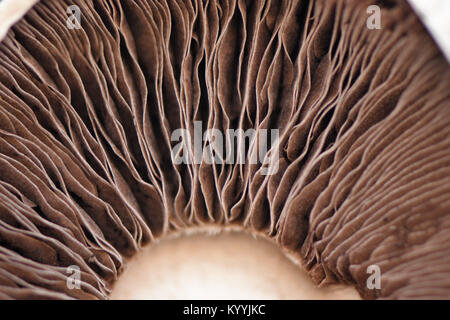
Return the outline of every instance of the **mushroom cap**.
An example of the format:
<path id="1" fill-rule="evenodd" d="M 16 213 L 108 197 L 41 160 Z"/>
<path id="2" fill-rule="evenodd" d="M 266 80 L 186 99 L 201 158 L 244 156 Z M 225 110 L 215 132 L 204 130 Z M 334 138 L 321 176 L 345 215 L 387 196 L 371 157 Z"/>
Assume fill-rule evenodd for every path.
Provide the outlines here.
<path id="1" fill-rule="evenodd" d="M 300 262 L 317 284 L 345 283 L 355 286 L 363 298 L 450 298 L 450 66 L 405 0 L 378 1 L 381 17 L 381 29 L 369 29 L 367 8 L 374 3 L 368 0 L 271 0 L 261 1 L 143 0 L 89 1 L 74 0 L 43 0 L 36 4 L 7 34 L 0 44 L 0 298 L 106 299 L 111 283 L 119 276 L 125 260 L 154 240 L 184 230 L 213 227 L 236 228 L 268 237 Z M 196 122 L 205 130 L 254 130 L 258 132 L 278 130 L 280 138 L 269 143 L 266 158 L 277 162 L 274 174 L 265 175 L 266 163 L 249 161 L 258 150 L 255 138 L 245 145 L 234 144 L 235 157 L 228 163 L 175 163 L 173 133 L 182 128 L 194 138 Z M 76 266 L 81 272 L 81 288 L 67 288 L 67 267 Z M 371 265 L 381 270 L 381 287 L 373 289 L 367 285 Z M 68 27 L 72 17 L 71 4 L 80 8 L 80 26 Z M 194 145 L 188 143 L 189 152 L 195 154 Z"/>

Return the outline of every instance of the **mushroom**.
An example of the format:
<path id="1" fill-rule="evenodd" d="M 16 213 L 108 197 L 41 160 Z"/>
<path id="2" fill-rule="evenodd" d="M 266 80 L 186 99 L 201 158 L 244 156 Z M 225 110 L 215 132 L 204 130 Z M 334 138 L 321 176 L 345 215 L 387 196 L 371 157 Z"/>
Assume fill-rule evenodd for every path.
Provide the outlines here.
<path id="1" fill-rule="evenodd" d="M 122 270 L 124 261 L 157 239 L 186 230 L 212 227 L 235 228 L 267 237 L 300 262 L 317 284 L 345 283 L 356 287 L 362 298 L 450 298 L 450 67 L 406 1 L 332 0 L 204 1 L 200 0 L 120 1 L 43 0 L 37 3 L 7 34 L 0 45 L 0 298 L 107 299 L 110 287 Z M 205 130 L 278 130 L 279 138 L 270 142 L 264 159 L 276 159 L 277 171 L 265 175 L 266 163 L 248 161 L 256 151 L 257 136 L 244 145 L 234 145 L 235 158 L 244 155 L 246 161 L 175 163 L 173 132 L 181 128 L 193 137 L 199 121 Z M 382 29 L 368 29 L 366 9 L 375 2 L 381 9 Z M 67 269 L 75 266 L 81 273 L 81 286 L 75 289 L 67 287 Z M 368 285 L 369 270 L 379 270 L 382 282 L 374 288 Z M 79 25 L 70 25 L 73 5 L 79 10 Z"/>

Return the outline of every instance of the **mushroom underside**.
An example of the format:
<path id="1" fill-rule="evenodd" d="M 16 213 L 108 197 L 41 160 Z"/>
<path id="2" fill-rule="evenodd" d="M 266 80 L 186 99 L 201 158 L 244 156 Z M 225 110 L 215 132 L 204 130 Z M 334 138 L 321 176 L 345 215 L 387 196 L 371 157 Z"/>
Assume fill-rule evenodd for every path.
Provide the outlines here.
<path id="1" fill-rule="evenodd" d="M 354 285 L 364 299 L 450 298 L 450 68 L 444 57 L 405 1 L 307 0 L 207 0 L 113 0 L 41 0 L 9 32 L 0 45 L 0 298 L 104 299 L 127 259 L 156 239 L 185 230 L 210 227 L 237 228 L 275 240 L 281 249 L 296 257 L 317 285 L 340 283 Z M 277 171 L 265 175 L 266 164 L 248 161 L 257 150 L 256 144 L 234 145 L 235 161 L 241 154 L 246 161 L 177 163 L 173 156 L 173 132 L 183 129 L 194 137 L 197 124 L 204 130 L 278 130 L 279 138 L 269 144 L 267 156 L 275 156 Z M 376 3 L 381 9 L 381 29 L 367 28 L 367 7 Z M 67 288 L 67 267 L 76 265 L 81 270 L 81 288 Z M 375 265 L 381 270 L 381 288 L 367 287 L 368 268 Z M 69 27 L 67 8 L 73 5 L 80 7 L 80 26 Z M 189 151 L 195 154 L 193 143 L 188 143 Z"/>

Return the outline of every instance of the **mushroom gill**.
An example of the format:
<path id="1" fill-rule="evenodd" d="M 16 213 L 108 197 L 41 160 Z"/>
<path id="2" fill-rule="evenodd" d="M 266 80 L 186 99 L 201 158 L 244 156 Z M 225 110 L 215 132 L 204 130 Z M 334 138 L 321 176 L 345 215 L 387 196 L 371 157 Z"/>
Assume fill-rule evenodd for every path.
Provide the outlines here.
<path id="1" fill-rule="evenodd" d="M 125 260 L 151 241 L 187 229 L 212 226 L 240 228 L 248 232 L 265 235 L 298 259 L 317 284 L 345 283 L 355 286 L 363 298 L 450 298 L 450 67 L 406 1 L 332 0 L 189 0 L 56 0 L 42 0 L 14 25 L 0 44 L 0 298 L 107 299 L 110 285 L 118 276 Z M 279 158 L 277 174 L 263 175 L 263 164 L 240 163 L 208 164 L 174 164 L 172 133 L 181 127 L 194 135 L 195 122 L 203 123 L 203 130 L 252 129 L 278 129 L 281 137 L 269 148 Z M 366 28 L 368 5 L 381 6 L 382 29 Z M 68 289 L 66 267 L 74 265 L 81 269 L 81 289 Z M 381 290 L 366 287 L 368 266 L 377 265 L 381 271 Z M 67 28 L 67 7 L 77 4 L 81 13 L 81 28 Z M 244 150 L 246 159 L 255 151 L 251 142 Z"/>

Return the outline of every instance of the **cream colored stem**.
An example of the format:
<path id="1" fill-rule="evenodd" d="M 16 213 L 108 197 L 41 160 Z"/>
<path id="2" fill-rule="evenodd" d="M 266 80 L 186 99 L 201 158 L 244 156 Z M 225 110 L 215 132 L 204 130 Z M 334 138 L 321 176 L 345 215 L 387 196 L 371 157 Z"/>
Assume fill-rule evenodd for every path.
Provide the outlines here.
<path id="1" fill-rule="evenodd" d="M 354 288 L 345 286 L 318 288 L 303 270 L 288 259 L 279 249 L 276 245 L 260 237 L 256 239 L 247 234 L 233 232 L 214 235 L 199 234 L 170 239 L 163 239 L 160 243 L 154 244 L 140 252 L 130 261 L 114 287 L 111 295 L 111 299 L 360 299 L 358 294 Z"/>

